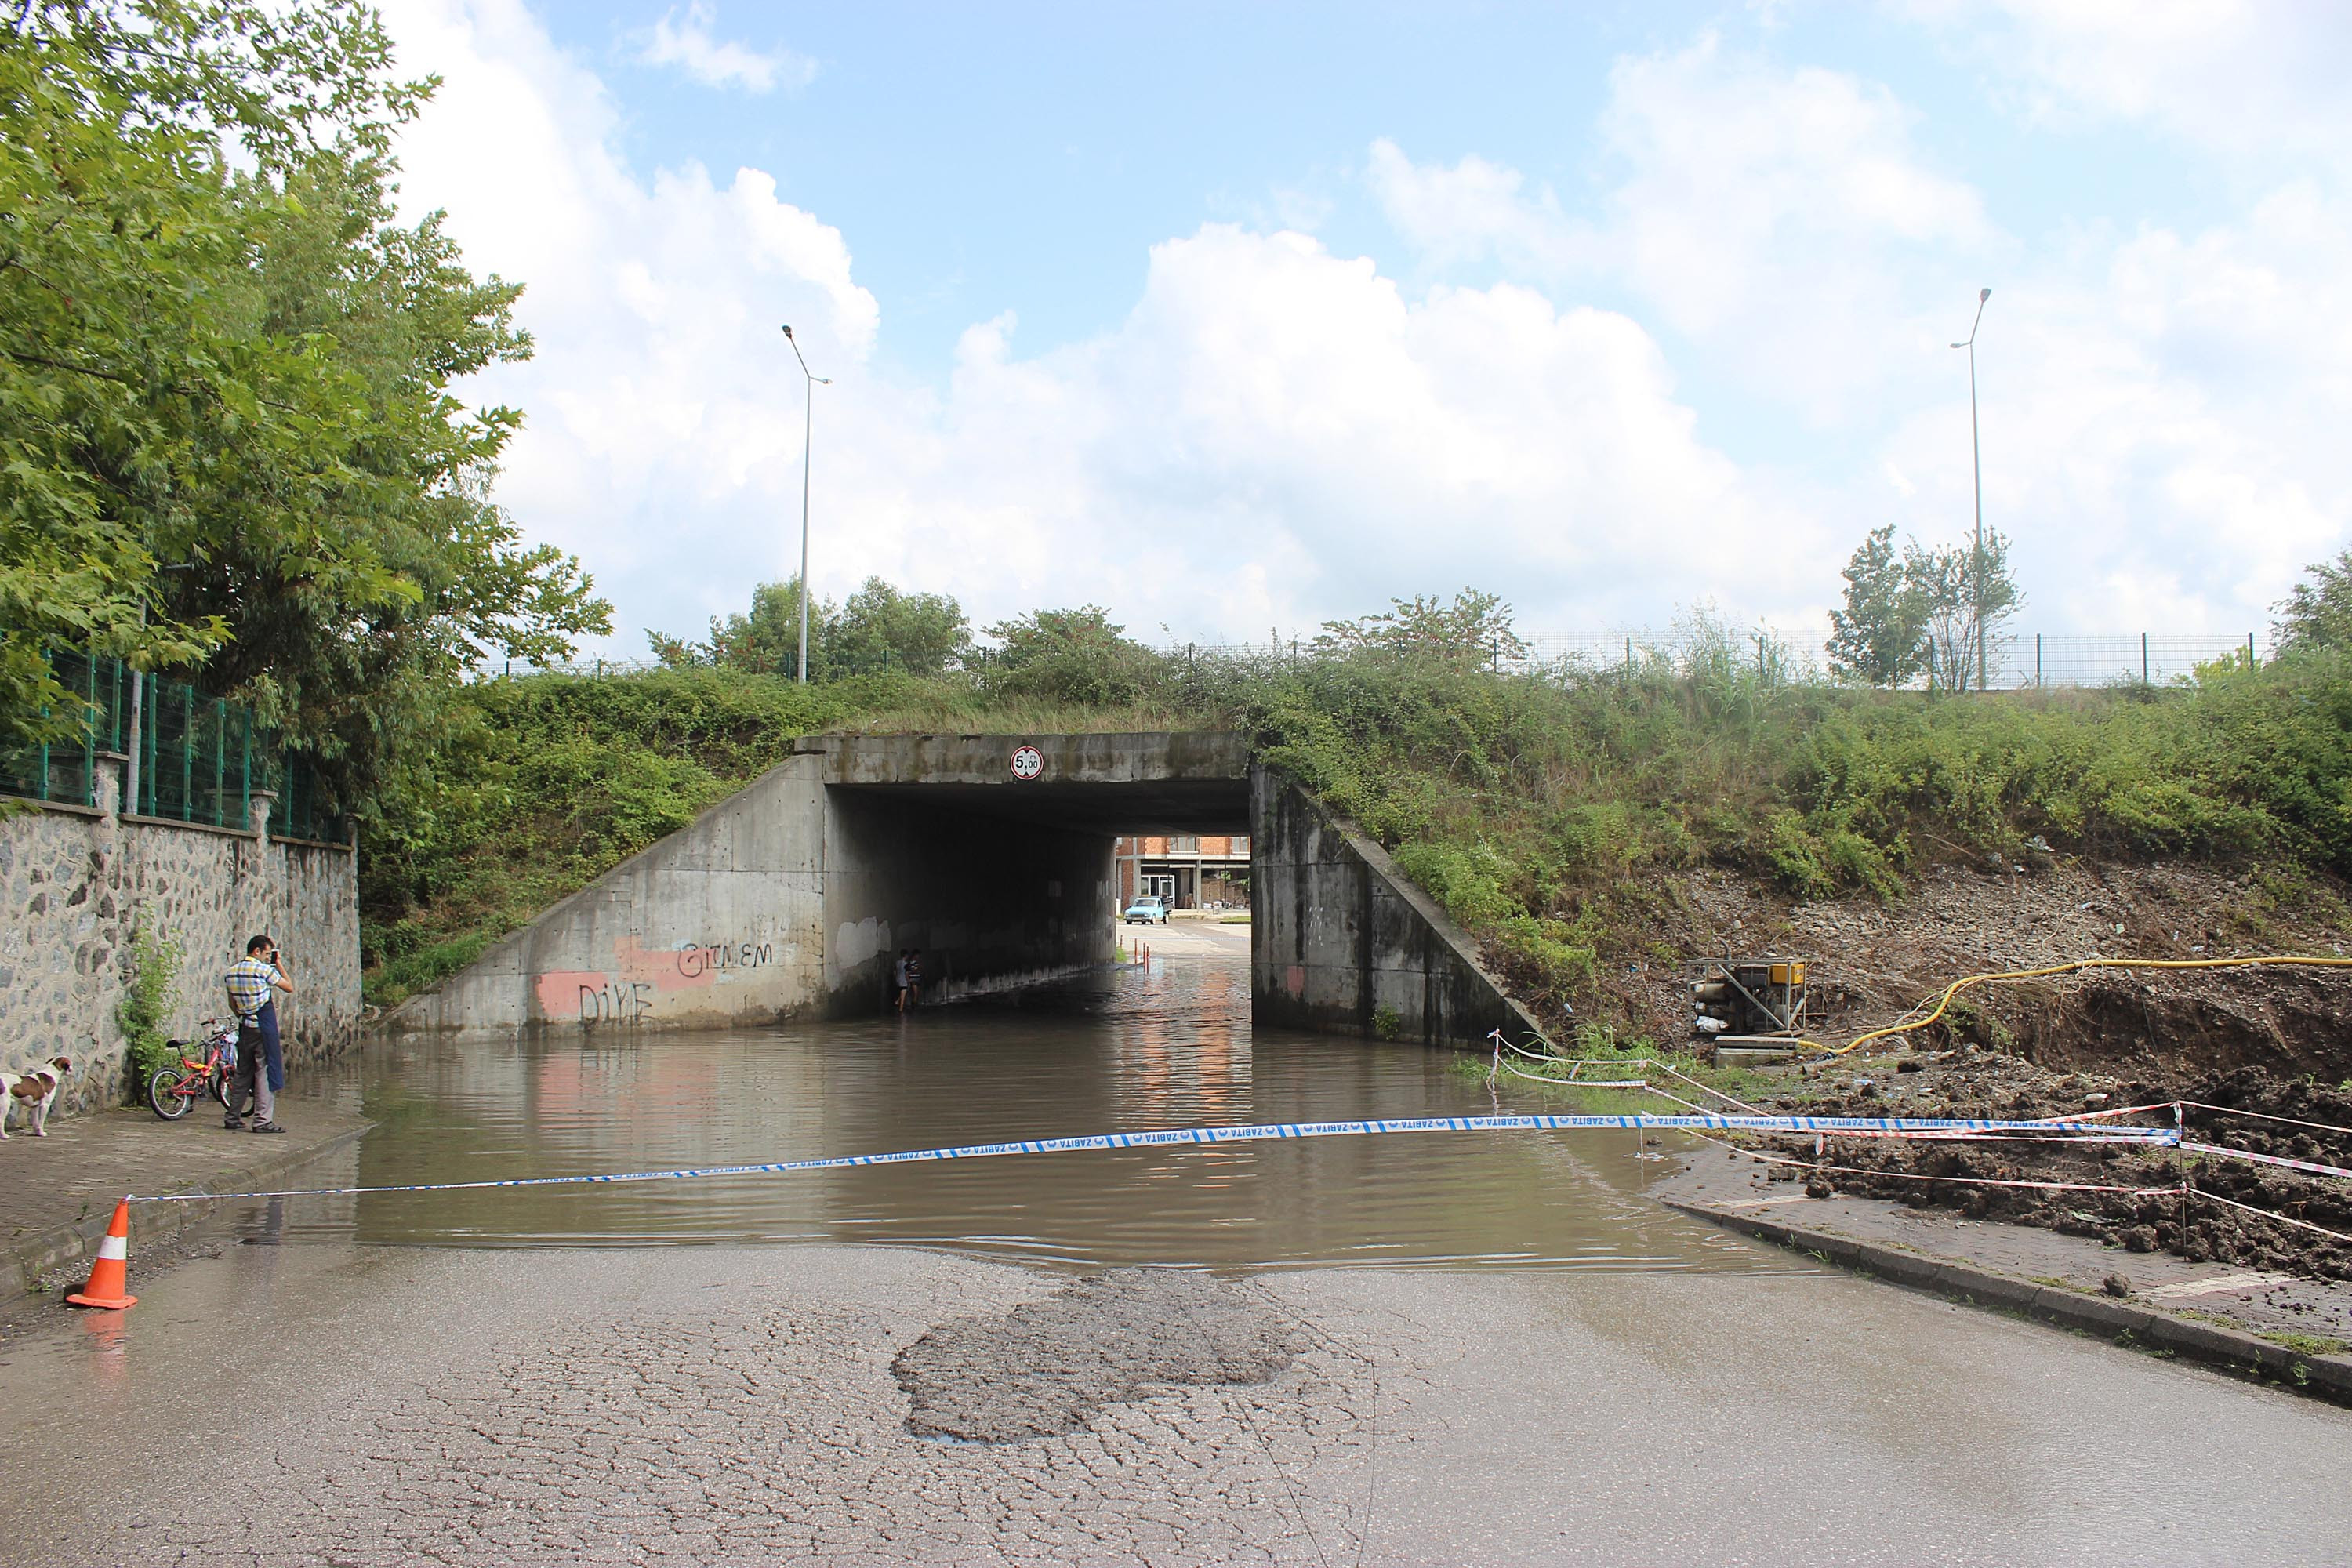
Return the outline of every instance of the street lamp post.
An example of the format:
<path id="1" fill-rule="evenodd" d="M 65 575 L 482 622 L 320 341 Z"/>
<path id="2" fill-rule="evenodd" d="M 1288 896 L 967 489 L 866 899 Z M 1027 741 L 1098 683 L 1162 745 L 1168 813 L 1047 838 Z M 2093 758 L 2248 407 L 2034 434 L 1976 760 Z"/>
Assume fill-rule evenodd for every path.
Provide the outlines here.
<path id="1" fill-rule="evenodd" d="M 809 572 L 809 515 L 811 443 L 813 437 L 814 384 L 830 384 L 830 378 L 816 377 L 810 372 L 789 323 L 781 328 L 791 345 L 808 382 L 806 412 L 804 416 L 803 533 L 800 571 L 800 603 L 797 673 L 800 683 L 805 684 L 807 677 L 810 591 Z"/>
<path id="2" fill-rule="evenodd" d="M 1984 543 L 1981 488 L 1981 470 L 1973 345 L 1990 289 L 1987 287 L 1980 289 L 1979 308 L 1968 340 L 1949 345 L 1955 349 L 1967 349 L 1969 357 L 1971 422 L 1972 465 L 1975 492 L 1975 527 L 1971 563 L 1971 576 L 1974 597 L 1974 626 L 1978 658 L 1978 689 L 1981 693 L 1989 684 L 1985 626 Z"/>

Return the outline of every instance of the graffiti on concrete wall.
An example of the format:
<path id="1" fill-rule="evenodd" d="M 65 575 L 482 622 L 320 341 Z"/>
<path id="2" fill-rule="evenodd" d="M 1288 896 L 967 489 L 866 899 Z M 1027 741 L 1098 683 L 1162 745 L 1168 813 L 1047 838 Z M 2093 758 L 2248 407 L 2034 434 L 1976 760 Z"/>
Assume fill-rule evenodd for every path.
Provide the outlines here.
<path id="1" fill-rule="evenodd" d="M 663 1010 L 665 1000 L 677 1004 L 676 993 L 702 991 L 741 972 L 763 969 L 778 963 L 777 944 L 761 940 L 688 942 L 671 948 L 646 948 L 632 935 L 614 942 L 613 967 L 605 970 L 546 972 L 536 976 L 533 986 L 539 1016 L 551 1022 L 577 1021 L 584 1025 L 643 1023 Z"/>
<path id="2" fill-rule="evenodd" d="M 735 943 L 687 944 L 675 951 L 676 973 L 683 979 L 695 979 L 706 974 L 722 973 L 730 970 L 763 967 L 775 962 L 774 944 L 768 942 Z"/>
<path id="3" fill-rule="evenodd" d="M 653 986 L 644 982 L 612 982 L 600 985 L 578 984 L 577 989 L 578 1019 L 583 1024 L 642 1022 L 652 1015 L 654 1008 Z"/>

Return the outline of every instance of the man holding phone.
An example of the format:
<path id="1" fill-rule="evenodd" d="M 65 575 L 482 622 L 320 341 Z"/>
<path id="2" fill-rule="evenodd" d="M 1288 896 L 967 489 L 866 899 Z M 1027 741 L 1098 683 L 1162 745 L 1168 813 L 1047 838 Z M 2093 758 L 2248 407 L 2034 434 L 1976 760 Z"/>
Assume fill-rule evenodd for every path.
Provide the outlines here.
<path id="1" fill-rule="evenodd" d="M 266 934 L 257 934 L 248 941 L 245 958 L 228 967 L 223 979 L 229 1004 L 238 1021 L 237 1060 L 224 1126 L 230 1131 L 244 1130 L 246 1109 L 253 1111 L 252 1132 L 272 1134 L 285 1131 L 273 1117 L 275 1096 L 285 1085 L 282 1055 L 273 992 L 293 993 L 295 986 L 287 973 L 277 944 Z"/>

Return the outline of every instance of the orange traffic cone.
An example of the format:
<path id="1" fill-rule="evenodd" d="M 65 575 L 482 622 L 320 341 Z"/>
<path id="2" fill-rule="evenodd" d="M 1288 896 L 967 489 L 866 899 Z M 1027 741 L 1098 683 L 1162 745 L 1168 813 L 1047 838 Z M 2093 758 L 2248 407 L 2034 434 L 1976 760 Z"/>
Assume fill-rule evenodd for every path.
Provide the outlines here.
<path id="1" fill-rule="evenodd" d="M 128 1197 L 119 1201 L 88 1280 L 81 1291 L 66 1296 L 67 1302 L 79 1307 L 119 1310 L 133 1306 L 138 1299 L 127 1293 L 127 1243 L 129 1220 Z"/>

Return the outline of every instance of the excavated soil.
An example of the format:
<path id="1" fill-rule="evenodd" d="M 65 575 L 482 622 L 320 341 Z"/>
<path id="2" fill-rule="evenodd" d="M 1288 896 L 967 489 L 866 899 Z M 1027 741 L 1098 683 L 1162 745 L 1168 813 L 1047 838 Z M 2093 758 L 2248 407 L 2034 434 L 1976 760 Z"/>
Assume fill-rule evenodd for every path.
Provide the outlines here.
<path id="1" fill-rule="evenodd" d="M 2162 1122 L 2177 1100 L 2221 1109 L 2186 1110 L 2189 1139 L 2352 1168 L 2352 1135 L 2236 1114 L 2233 1110 L 2352 1129 L 2352 970 L 2268 968 L 2207 971 L 2098 971 L 1970 989 L 1947 1020 L 1853 1056 L 1791 1072 L 1776 1108 L 1810 1113 L 2035 1118 L 2151 1103 L 2166 1109 L 2133 1120 Z M 1773 952 L 1809 956 L 1823 1009 L 1807 1033 L 1832 1045 L 1897 1021 L 1969 973 L 2046 966 L 2092 956 L 2204 960 L 2268 953 L 2346 956 L 2347 912 L 2338 889 L 2262 873 L 2189 865 L 2100 865 L 2043 858 L 2039 865 L 1959 863 L 1927 870 L 1905 899 L 1790 904 L 1724 873 L 1695 873 L 1671 892 L 1654 950 L 1705 957 Z M 2352 1280 L 2352 1244 L 2197 1197 L 1992 1187 L 1977 1182 L 2022 1179 L 2125 1187 L 2179 1185 L 2183 1163 L 2175 1154 L 2011 1142 L 1957 1144 L 1853 1140 L 1832 1142 L 1816 1171 L 1776 1166 L 1780 1179 L 2099 1237 L 2117 1246 Z M 2192 1155 L 2187 1175 L 2200 1190 L 2352 1236 L 2352 1181 Z M 1631 965 L 1611 979 L 1616 1000 L 1663 1040 L 1687 1039 L 1689 965 Z M 1811 1161 L 1809 1140 L 1772 1146 Z"/>

